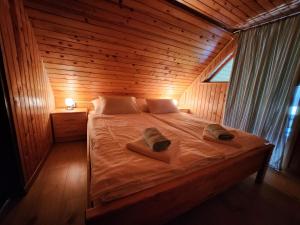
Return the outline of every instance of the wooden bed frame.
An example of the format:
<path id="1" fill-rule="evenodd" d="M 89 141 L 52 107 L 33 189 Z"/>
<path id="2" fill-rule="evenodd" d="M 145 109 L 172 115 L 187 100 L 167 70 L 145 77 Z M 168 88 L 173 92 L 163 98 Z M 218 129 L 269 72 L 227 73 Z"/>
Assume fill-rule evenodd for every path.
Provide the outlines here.
<path id="1" fill-rule="evenodd" d="M 99 203 L 94 206 L 88 195 L 88 206 L 86 212 L 86 223 L 89 225 L 99 224 L 104 225 L 156 225 L 165 223 L 177 216 L 187 211 L 207 199 L 225 190 L 229 187 L 241 181 L 253 173 L 257 172 L 255 183 L 262 183 L 273 148 L 273 144 L 265 144 L 265 146 L 254 150 L 240 156 L 227 160 L 222 163 L 208 167 L 184 177 L 179 178 L 129 196 L 106 204 Z M 88 151 L 88 192 L 89 194 L 90 176 L 90 157 Z"/>

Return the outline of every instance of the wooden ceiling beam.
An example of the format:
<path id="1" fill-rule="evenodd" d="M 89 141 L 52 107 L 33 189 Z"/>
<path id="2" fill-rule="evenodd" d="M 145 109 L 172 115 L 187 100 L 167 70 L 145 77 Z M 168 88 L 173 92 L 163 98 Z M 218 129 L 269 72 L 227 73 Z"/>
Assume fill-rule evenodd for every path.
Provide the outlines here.
<path id="1" fill-rule="evenodd" d="M 221 22 L 200 12 L 180 2 L 176 0 L 167 0 L 167 1 L 175 6 L 188 12 L 204 20 L 205 20 L 215 26 L 216 26 L 221 29 L 227 32 L 228 32 L 232 33 L 234 30 L 234 28 L 230 27 L 224 23 Z"/>

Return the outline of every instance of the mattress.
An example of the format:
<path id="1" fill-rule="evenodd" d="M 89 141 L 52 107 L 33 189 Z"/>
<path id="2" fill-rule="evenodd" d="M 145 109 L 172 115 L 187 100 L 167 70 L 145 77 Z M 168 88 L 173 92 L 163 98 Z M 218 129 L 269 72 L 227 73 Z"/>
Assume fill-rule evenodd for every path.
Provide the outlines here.
<path id="1" fill-rule="evenodd" d="M 203 131 L 206 126 L 213 122 L 203 120 L 191 114 L 180 112 L 182 113 L 155 114 L 150 114 L 155 118 L 171 126 L 187 133 L 207 144 L 211 145 L 215 148 L 220 149 L 224 153 L 225 157 L 233 157 L 246 152 L 254 150 L 265 145 L 267 142 L 265 139 L 237 129 L 230 128 L 225 126 L 229 131 L 235 135 L 234 141 L 241 147 L 234 147 L 229 145 L 225 145 L 220 143 L 214 143 L 210 141 L 203 140 Z"/>
<path id="2" fill-rule="evenodd" d="M 90 114 L 88 122 L 88 146 L 90 154 L 91 168 L 90 197 L 92 201 L 99 200 L 103 203 L 108 203 L 112 201 L 155 186 L 199 170 L 208 166 L 223 162 L 227 158 L 234 157 L 247 151 L 254 149 L 253 145 L 237 149 L 230 147 L 204 141 L 184 130 L 184 126 L 180 128 L 176 126 L 171 125 L 170 121 L 166 121 L 162 118 L 156 118 L 150 114 L 144 113 L 138 114 L 116 115 L 109 116 Z M 172 140 L 179 140 L 176 158 L 169 164 L 129 151 L 126 147 L 126 143 L 134 141 L 142 136 L 143 130 L 148 127 L 156 127 L 166 136 Z M 256 144 L 257 148 L 261 144 Z"/>

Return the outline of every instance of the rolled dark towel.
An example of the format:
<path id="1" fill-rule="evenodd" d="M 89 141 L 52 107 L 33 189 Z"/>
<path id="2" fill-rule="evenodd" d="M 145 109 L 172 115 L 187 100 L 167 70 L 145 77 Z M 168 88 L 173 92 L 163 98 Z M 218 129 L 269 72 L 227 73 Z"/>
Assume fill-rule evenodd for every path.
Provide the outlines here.
<path id="1" fill-rule="evenodd" d="M 161 134 L 159 130 L 155 128 L 147 128 L 144 130 L 144 134 L 143 134 L 145 141 L 148 145 L 153 151 L 161 151 L 166 150 L 171 143 L 171 141 Z"/>
<path id="2" fill-rule="evenodd" d="M 215 138 L 221 140 L 230 140 L 234 138 L 234 135 L 231 133 L 226 129 L 220 125 L 218 124 L 210 124 L 204 129 L 208 132 Z"/>

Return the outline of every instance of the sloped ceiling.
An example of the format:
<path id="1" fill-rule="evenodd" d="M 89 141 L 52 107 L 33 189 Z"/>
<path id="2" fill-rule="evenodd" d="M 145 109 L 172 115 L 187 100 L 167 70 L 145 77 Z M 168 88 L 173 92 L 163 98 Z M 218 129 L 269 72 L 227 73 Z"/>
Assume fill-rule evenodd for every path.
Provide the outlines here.
<path id="1" fill-rule="evenodd" d="M 63 101 L 67 97 L 74 97 L 79 106 L 83 106 L 92 99 L 104 93 L 109 94 L 123 94 L 134 95 L 138 97 L 169 97 L 178 98 L 183 92 L 227 43 L 232 39 L 232 34 L 164 0 L 123 0 L 121 4 L 117 1 L 81 0 L 62 0 L 58 1 L 46 0 L 25 0 L 26 10 L 31 20 L 38 43 L 40 52 L 44 61 L 54 93 L 57 107 L 64 107 Z"/>
<path id="2" fill-rule="evenodd" d="M 250 27 L 250 26 L 265 22 L 292 14 L 300 11 L 300 0 L 175 0 L 178 2 L 203 14 L 217 21 L 222 24 L 229 29 L 240 29 Z"/>

